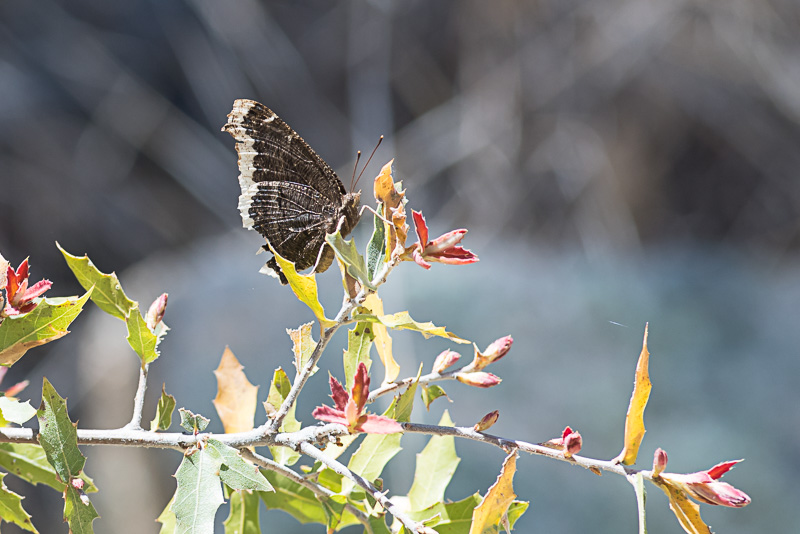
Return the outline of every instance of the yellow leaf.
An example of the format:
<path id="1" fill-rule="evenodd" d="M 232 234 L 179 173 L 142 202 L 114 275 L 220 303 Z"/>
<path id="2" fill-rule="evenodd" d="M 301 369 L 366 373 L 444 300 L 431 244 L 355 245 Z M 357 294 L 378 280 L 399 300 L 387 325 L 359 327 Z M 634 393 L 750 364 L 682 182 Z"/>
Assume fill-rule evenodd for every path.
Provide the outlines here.
<path id="1" fill-rule="evenodd" d="M 670 508 L 673 512 L 684 530 L 690 534 L 711 534 L 711 529 L 705 524 L 700 515 L 700 509 L 699 505 L 691 500 L 683 490 L 674 486 L 665 480 L 661 479 L 657 484 L 667 495 L 669 499 Z"/>
<path id="2" fill-rule="evenodd" d="M 468 534 L 486 534 L 499 532 L 501 520 L 505 517 L 509 507 L 516 497 L 512 487 L 513 479 L 516 469 L 516 461 L 518 454 L 515 449 L 505 460 L 497 480 L 489 489 L 481 502 L 473 511 L 471 528 Z"/>
<path id="3" fill-rule="evenodd" d="M 373 323 L 373 329 L 375 336 L 374 344 L 385 369 L 384 384 L 392 382 L 396 379 L 399 374 L 400 368 L 393 356 L 392 347 L 392 339 L 388 333 L 387 327 L 380 323 Z M 384 313 L 382 300 L 374 293 L 370 293 L 364 301 L 363 306 L 370 310 L 374 314 L 381 317 Z"/>
<path id="4" fill-rule="evenodd" d="M 300 301 L 304 304 L 309 307 L 316 317 L 323 329 L 329 328 L 337 323 L 325 318 L 325 311 L 319 301 L 319 296 L 317 296 L 317 277 L 313 274 L 299 274 L 295 268 L 293 263 L 283 257 L 274 250 L 268 241 L 269 249 L 275 256 L 275 260 L 286 278 L 289 282 L 289 286 Z"/>
<path id="5" fill-rule="evenodd" d="M 644 413 L 652 387 L 648 372 L 649 360 L 649 353 L 647 348 L 648 326 L 646 324 L 642 350 L 637 364 L 634 387 L 626 417 L 623 449 L 616 459 L 616 463 L 621 463 L 628 465 L 635 463 L 642 440 L 646 431 L 644 424 Z"/>
<path id="6" fill-rule="evenodd" d="M 243 372 L 243 367 L 238 361 L 230 349 L 226 347 L 218 367 L 214 372 L 218 383 L 218 393 L 213 402 L 222 422 L 226 433 L 242 432 L 252 430 L 254 426 L 254 420 L 257 404 L 257 395 L 258 387 L 250 383 Z"/>
<path id="7" fill-rule="evenodd" d="M 413 320 L 407 311 L 403 311 L 397 313 L 388 315 L 356 314 L 353 318 L 358 321 L 368 321 L 382 324 L 387 327 L 394 329 L 404 329 L 418 331 L 427 339 L 433 336 L 437 336 L 452 340 L 457 343 L 471 343 L 448 331 L 443 327 L 437 326 L 430 322 L 418 322 Z"/>
<path id="8" fill-rule="evenodd" d="M 286 331 L 293 343 L 294 364 L 299 374 L 316 347 L 316 343 L 312 337 L 312 323 L 306 323 L 295 329 L 287 329 Z M 311 373 L 316 372 L 316 369 Z"/>

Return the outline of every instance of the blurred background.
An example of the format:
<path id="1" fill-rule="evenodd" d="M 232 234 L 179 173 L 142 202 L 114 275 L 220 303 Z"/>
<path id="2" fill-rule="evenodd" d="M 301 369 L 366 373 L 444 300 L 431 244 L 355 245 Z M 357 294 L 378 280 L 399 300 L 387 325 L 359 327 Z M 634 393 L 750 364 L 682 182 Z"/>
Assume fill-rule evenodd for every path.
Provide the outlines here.
<path id="1" fill-rule="evenodd" d="M 653 389 L 639 466 L 648 469 L 655 447 L 668 451 L 671 472 L 701 471 L 722 460 L 746 458 L 725 480 L 748 492 L 754 502 L 742 511 L 703 506 L 702 515 L 717 533 L 790 532 L 798 525 L 800 421 L 798 307 L 800 296 L 800 5 L 793 0 L 606 0 L 338 2 L 321 1 L 183 0 L 104 2 L 39 0 L 0 3 L 0 252 L 15 265 L 29 255 L 34 277 L 53 280 L 52 296 L 81 292 L 53 243 L 120 274 L 126 293 L 146 306 L 164 290 L 171 295 L 165 320 L 172 328 L 152 369 L 146 414 L 152 414 L 160 383 L 185 407 L 213 417 L 214 369 L 229 344 L 264 400 L 273 368 L 292 365 L 287 329 L 311 320 L 312 315 L 273 279 L 258 274 L 260 236 L 240 228 L 235 142 L 220 130 L 235 98 L 254 98 L 272 108 L 349 182 L 357 149 L 369 153 L 380 135 L 387 136 L 361 182 L 368 203 L 371 179 L 391 157 L 413 208 L 425 212 L 433 236 L 461 226 L 471 230 L 464 243 L 482 262 L 464 267 L 401 265 L 381 292 L 388 312 L 407 310 L 418 320 L 432 320 L 484 347 L 502 334 L 516 338 L 511 354 L 490 369 L 505 380 L 490 391 L 445 383 L 451 398 L 417 410 L 413 420 L 435 423 L 446 408 L 458 425 L 471 425 L 494 408 L 502 412 L 494 433 L 535 442 L 557 436 L 567 423 L 583 433 L 585 455 L 609 459 L 619 452 L 625 415 L 645 323 L 649 321 Z M 10 370 L 7 381 L 31 379 L 26 395 L 38 406 L 42 375 L 50 378 L 83 428 L 115 428 L 129 421 L 138 360 L 125 344 L 124 325 L 93 309 L 74 322 L 71 336 L 31 352 Z M 635 499 L 627 482 L 534 457 L 521 457 L 514 490 L 532 505 L 517 525 L 519 532 L 636 532 Z M 155 520 L 174 490 L 173 473 L 181 457 L 170 451 L 87 448 L 87 471 L 102 489 L 92 497 L 102 518 L 93 523 L 98 533 L 159 532 Z M 468 442 L 456 443 L 463 460 L 446 496 L 456 501 L 492 485 L 502 462 L 503 452 Z M 65 532 L 60 495 L 7 479 L 42 532 Z M 405 377 L 450 345 L 403 332 L 395 336 L 395 352 Z M 419 436 L 405 436 L 403 452 L 386 468 L 386 488 L 403 495 L 412 483 L 414 455 L 426 442 Z M 650 486 L 647 523 L 652 533 L 681 533 L 660 491 Z M 301 525 L 282 512 L 261 512 L 265 532 L 321 533 L 321 525 Z M 309 414 L 328 394 L 325 370 L 312 379 L 297 411 L 304 424 L 314 424 Z M 336 268 L 321 277 L 324 305 L 336 311 L 341 297 Z M 341 377 L 341 335 L 322 365 Z M 353 235 L 363 248 L 371 227 L 367 218 Z"/>

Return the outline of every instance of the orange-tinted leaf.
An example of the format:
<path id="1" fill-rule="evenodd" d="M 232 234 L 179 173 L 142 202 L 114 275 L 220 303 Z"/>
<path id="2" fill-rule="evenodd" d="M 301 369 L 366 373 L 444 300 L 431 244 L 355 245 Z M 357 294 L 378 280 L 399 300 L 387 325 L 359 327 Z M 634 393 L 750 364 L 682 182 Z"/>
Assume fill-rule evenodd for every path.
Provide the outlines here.
<path id="1" fill-rule="evenodd" d="M 238 361 L 230 349 L 226 347 L 218 367 L 214 372 L 218 383 L 218 393 L 213 402 L 223 424 L 226 433 L 231 433 L 251 430 L 254 426 L 254 420 L 257 404 L 257 397 L 258 387 L 249 382 L 243 371 L 243 367 Z"/>
<path id="2" fill-rule="evenodd" d="M 404 248 L 409 228 L 406 222 L 404 191 L 399 190 L 392 177 L 392 168 L 393 160 L 390 160 L 381 170 L 380 174 L 374 180 L 374 193 L 376 200 L 384 205 L 382 216 L 387 220 L 392 222 L 391 226 L 385 223 L 388 235 L 386 256 L 390 257 L 398 244 Z"/>
<path id="3" fill-rule="evenodd" d="M 516 469 L 516 461 L 518 454 L 515 449 L 505 460 L 497 480 L 490 488 L 479 505 L 473 510 L 472 523 L 469 534 L 477 534 L 494 533 L 499 531 L 498 526 L 506 515 L 507 511 L 516 496 L 513 490 L 513 479 Z"/>
<path id="4" fill-rule="evenodd" d="M 652 387 L 649 375 L 649 353 L 647 348 L 648 326 L 646 324 L 642 350 L 637 364 L 634 387 L 626 417 L 623 449 L 614 461 L 628 465 L 635 463 L 642 440 L 646 431 L 644 424 L 644 413 Z"/>
<path id="5" fill-rule="evenodd" d="M 294 364 L 298 373 L 300 373 L 316 347 L 316 343 L 312 337 L 312 323 L 306 323 L 295 329 L 288 329 L 286 330 L 291 339 L 293 344 Z M 316 367 L 312 374 L 317 371 Z"/>

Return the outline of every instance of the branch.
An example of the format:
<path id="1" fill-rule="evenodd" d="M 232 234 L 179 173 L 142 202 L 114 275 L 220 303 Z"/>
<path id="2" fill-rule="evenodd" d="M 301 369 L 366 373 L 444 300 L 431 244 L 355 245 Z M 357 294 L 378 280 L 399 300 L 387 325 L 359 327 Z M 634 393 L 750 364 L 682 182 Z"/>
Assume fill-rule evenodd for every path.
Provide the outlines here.
<path id="1" fill-rule="evenodd" d="M 649 471 L 640 471 L 625 467 L 611 460 L 600 460 L 574 455 L 568 457 L 561 451 L 541 445 L 518 440 L 513 440 L 476 431 L 468 427 L 450 427 L 409 423 L 400 423 L 406 432 L 420 433 L 430 435 L 451 436 L 469 439 L 494 445 L 508 452 L 512 449 L 516 449 L 526 452 L 570 463 L 585 468 L 599 475 L 602 470 L 625 476 L 639 472 L 649 479 Z"/>
<path id="2" fill-rule="evenodd" d="M 442 373 L 431 373 L 421 376 L 418 381 L 416 377 L 409 377 L 397 382 L 389 383 L 371 391 L 368 398 L 368 402 L 372 402 L 378 398 L 387 394 L 392 393 L 402 388 L 405 389 L 415 382 L 421 385 L 426 385 L 433 382 L 439 381 L 452 380 L 456 380 L 456 374 L 463 371 L 460 367 L 459 369 Z"/>

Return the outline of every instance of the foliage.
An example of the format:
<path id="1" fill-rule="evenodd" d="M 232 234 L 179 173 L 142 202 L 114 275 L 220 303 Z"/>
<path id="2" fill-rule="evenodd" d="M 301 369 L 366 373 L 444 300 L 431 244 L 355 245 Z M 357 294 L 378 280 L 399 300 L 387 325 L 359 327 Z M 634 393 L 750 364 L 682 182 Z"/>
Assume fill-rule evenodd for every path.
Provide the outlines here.
<path id="1" fill-rule="evenodd" d="M 481 534 L 511 531 L 530 505 L 517 499 L 513 484 L 521 451 L 627 477 L 633 488 L 639 512 L 640 532 L 645 532 L 645 479 L 664 491 L 681 526 L 689 533 L 708 532 L 696 502 L 740 508 L 751 502 L 747 494 L 719 480 L 737 462 L 724 462 L 707 470 L 689 474 L 667 473 L 667 453 L 657 448 L 652 470 L 633 469 L 645 434 L 644 413 L 651 391 L 646 326 L 620 452 L 612 461 L 579 456 L 584 437 L 567 425 L 559 437 L 536 443 L 498 437 L 487 433 L 501 415 L 496 411 L 475 415 L 473 426 L 455 426 L 446 410 L 438 425 L 421 425 L 411 421 L 418 394 L 425 407 L 446 394 L 441 382 L 454 381 L 484 389 L 501 384 L 501 377 L 484 370 L 508 354 L 514 339 L 503 335 L 481 351 L 475 343 L 472 362 L 457 368 L 462 354 L 448 348 L 436 357 L 429 373 L 423 374 L 424 365 L 403 379 L 392 353 L 392 333 L 408 330 L 462 344 L 471 342 L 429 321 L 414 321 L 406 310 L 386 313 L 377 292 L 400 262 L 430 269 L 432 263 L 463 265 L 478 261 L 477 256 L 459 245 L 467 230 L 454 230 L 432 240 L 423 214 L 411 212 L 418 240 L 407 247 L 406 192 L 393 180 L 391 162 L 382 169 L 373 186 L 377 207 L 373 232 L 363 257 L 354 243 L 335 232 L 326 238 L 341 269 L 345 298 L 341 309 L 331 320 L 319 300 L 316 274 L 299 274 L 291 262 L 272 251 L 292 291 L 319 322 L 319 339 L 314 341 L 311 322 L 287 330 L 293 344 L 288 374 L 281 366 L 274 371 L 263 405 L 267 420 L 257 426 L 259 385 L 251 383 L 233 353 L 226 347 L 216 371 L 218 390 L 213 402 L 225 434 L 206 433 L 210 418 L 179 408 L 181 433 L 168 433 L 177 401 L 163 388 L 148 432 L 140 427 L 148 367 L 159 358 L 158 344 L 168 331 L 162 320 L 167 306 L 167 293 L 155 300 L 143 317 L 139 303 L 127 297 L 115 273 L 102 273 L 87 256 L 77 257 L 58 247 L 86 293 L 82 297 L 41 298 L 51 285 L 46 279 L 28 286 L 30 269 L 27 259 L 15 270 L 0 255 L 0 365 L 11 366 L 31 348 L 62 337 L 90 298 L 101 310 L 124 322 L 130 346 L 142 369 L 132 422 L 122 428 L 106 432 L 102 442 L 97 431 L 78 430 L 68 415 L 66 402 L 45 378 L 39 411 L 15 398 L 27 383 L 10 386 L 0 398 L 0 467 L 29 484 L 44 484 L 64 494 L 64 516 L 71 532 L 91 532 L 98 515 L 86 493 L 97 490 L 84 472 L 86 460 L 77 445 L 98 443 L 155 446 L 183 450 L 175 494 L 158 518 L 162 533 L 213 533 L 220 505 L 230 502 L 224 532 L 258 534 L 260 506 L 286 512 L 302 523 L 319 523 L 327 533 L 358 524 L 367 533 Z M 501 447 L 507 454 L 493 486 L 451 502 L 445 498 L 459 463 L 455 437 Z M 340 378 L 329 376 L 332 404 L 315 407 L 311 415 L 323 424 L 303 427 L 297 417 L 298 399 L 333 335 L 350 323 Z M 406 496 L 383 484 L 383 469 L 401 449 L 402 436 L 411 432 L 429 435 L 426 446 L 417 455 L 413 482 Z M 6 489 L 0 472 L 0 518 L 36 533 L 35 522 L 24 509 L 22 497 Z M 384 369 L 381 386 L 370 388 L 374 346 Z M 368 409 L 377 397 L 396 395 L 382 415 Z M 10 426 L 24 424 L 36 414 L 39 432 Z M 313 459 L 312 466 L 294 467 L 303 455 Z M 345 461 L 339 458 L 360 438 L 360 442 Z M 389 515 L 396 519 L 391 528 L 386 521 Z"/>

